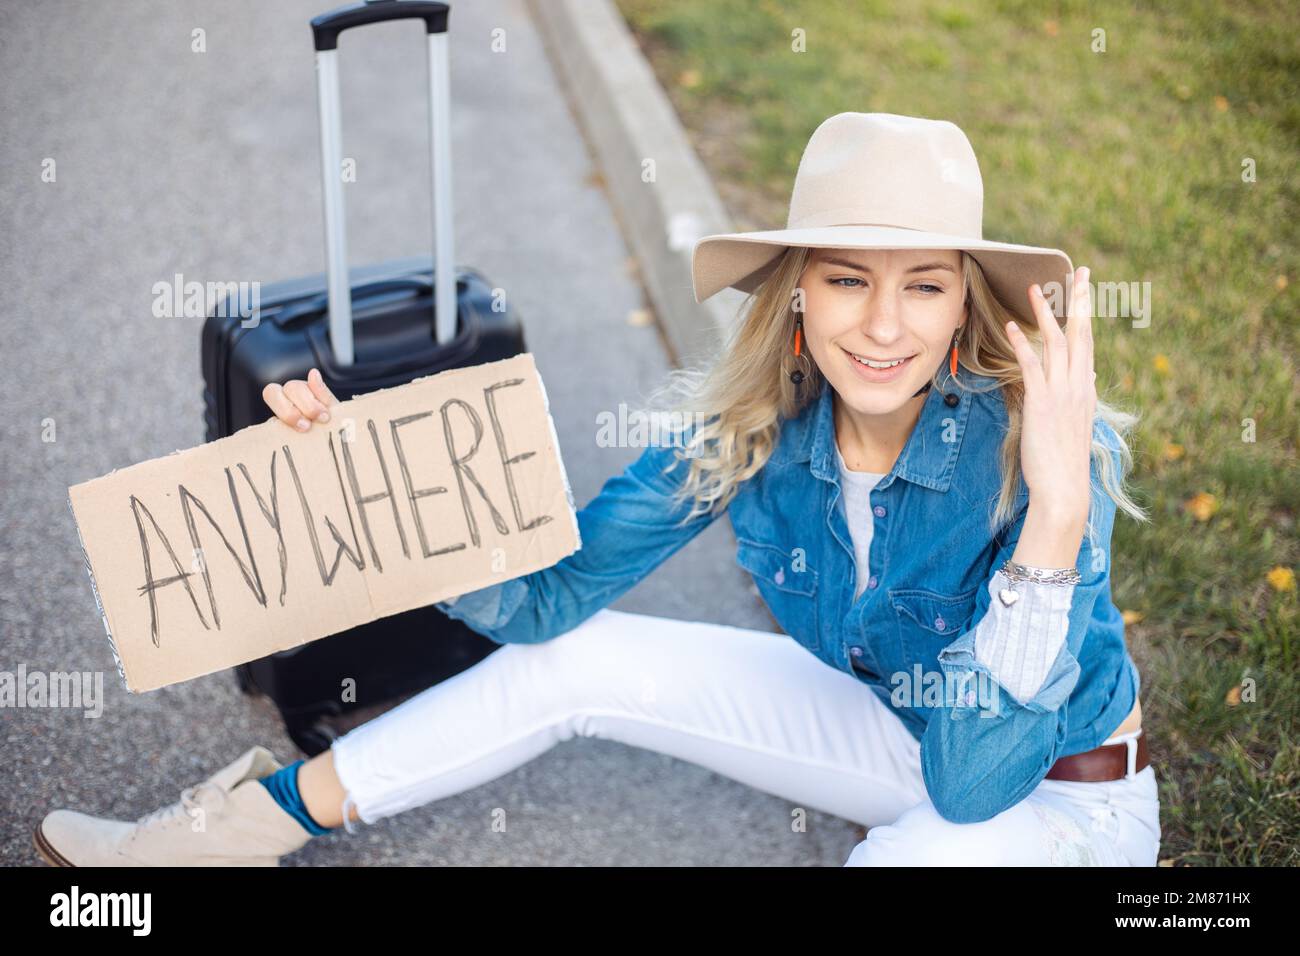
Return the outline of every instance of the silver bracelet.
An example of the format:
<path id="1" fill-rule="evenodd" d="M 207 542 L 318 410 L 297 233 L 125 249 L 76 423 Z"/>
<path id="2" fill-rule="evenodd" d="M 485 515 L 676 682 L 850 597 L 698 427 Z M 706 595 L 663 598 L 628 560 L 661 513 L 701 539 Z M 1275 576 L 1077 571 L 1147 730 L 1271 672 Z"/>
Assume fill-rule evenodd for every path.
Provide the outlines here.
<path id="1" fill-rule="evenodd" d="M 1076 568 L 1058 569 L 1042 569 L 1015 563 L 1009 558 L 1000 570 L 1014 584 L 1020 581 L 1025 581 L 1065 586 L 1077 584 L 1082 578 Z M 1004 605 L 1010 607 L 1019 597 L 1019 593 L 1013 588 L 1001 589 L 998 596 Z"/>
<path id="2" fill-rule="evenodd" d="M 1082 579 L 1076 568 L 1048 569 L 1043 569 L 1016 563 L 1008 558 L 1001 570 L 1004 575 L 1013 581 L 1027 581 L 1050 584 L 1067 585 L 1077 584 Z"/>

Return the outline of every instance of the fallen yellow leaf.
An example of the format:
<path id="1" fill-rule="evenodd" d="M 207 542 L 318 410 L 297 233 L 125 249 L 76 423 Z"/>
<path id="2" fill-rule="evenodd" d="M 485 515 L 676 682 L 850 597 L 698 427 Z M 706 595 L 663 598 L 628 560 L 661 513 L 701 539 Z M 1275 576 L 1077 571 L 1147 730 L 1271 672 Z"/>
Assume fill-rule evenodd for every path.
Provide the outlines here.
<path id="1" fill-rule="evenodd" d="M 1241 702 L 1241 685 L 1234 685 L 1225 696 L 1225 703 L 1229 706 L 1233 707 L 1238 706 Z"/>
<path id="2" fill-rule="evenodd" d="M 1049 20 L 1043 23 L 1044 30 L 1049 36 L 1056 37 L 1059 33 L 1059 25 L 1057 21 Z"/>
<path id="3" fill-rule="evenodd" d="M 1217 110 L 1221 112 L 1226 112 L 1229 107 L 1229 103 L 1227 99 L 1221 95 L 1214 98 L 1214 104 Z"/>
<path id="4" fill-rule="evenodd" d="M 1161 374 L 1168 374 L 1170 370 L 1170 362 L 1167 356 L 1161 353 L 1155 356 L 1153 360 L 1153 365 L 1156 371 Z"/>
<path id="5" fill-rule="evenodd" d="M 1296 578 L 1294 572 L 1290 567 L 1276 566 L 1269 571 L 1266 576 L 1267 581 L 1276 591 L 1287 592 L 1296 590 Z"/>
<path id="6" fill-rule="evenodd" d="M 1122 615 L 1123 621 L 1126 626 L 1130 626 L 1139 622 L 1144 619 L 1144 612 L 1133 610 L 1123 610 Z"/>
<path id="7" fill-rule="evenodd" d="M 1198 520 L 1203 522 L 1208 520 L 1219 508 L 1218 502 L 1214 495 L 1202 491 L 1184 503 L 1184 507 Z"/>
<path id="8" fill-rule="evenodd" d="M 1275 283 L 1275 287 L 1278 291 L 1282 291 L 1286 289 L 1289 283 L 1288 277 L 1284 274 L 1277 276 Z"/>
<path id="9" fill-rule="evenodd" d="M 1164 458 L 1168 461 L 1175 461 L 1181 459 L 1184 454 L 1184 446 L 1176 443 L 1166 442 L 1164 449 Z"/>
<path id="10" fill-rule="evenodd" d="M 698 86 L 700 79 L 700 72 L 692 67 L 683 71 L 679 74 L 678 81 L 680 85 L 686 88 L 692 88 Z"/>

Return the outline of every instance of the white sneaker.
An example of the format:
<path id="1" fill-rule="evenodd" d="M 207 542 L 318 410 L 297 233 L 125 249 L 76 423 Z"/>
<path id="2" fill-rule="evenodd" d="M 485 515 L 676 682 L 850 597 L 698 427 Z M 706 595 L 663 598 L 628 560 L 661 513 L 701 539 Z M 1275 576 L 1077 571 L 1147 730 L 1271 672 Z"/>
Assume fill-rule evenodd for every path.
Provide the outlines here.
<path id="1" fill-rule="evenodd" d="M 34 828 L 34 847 L 49 864 L 57 866 L 279 866 L 279 857 L 303 847 L 312 836 L 298 820 L 284 810 L 258 780 L 283 768 L 269 750 L 259 744 L 203 782 L 183 789 L 178 803 L 150 812 L 134 823 L 101 818 L 66 809 L 53 810 Z"/>

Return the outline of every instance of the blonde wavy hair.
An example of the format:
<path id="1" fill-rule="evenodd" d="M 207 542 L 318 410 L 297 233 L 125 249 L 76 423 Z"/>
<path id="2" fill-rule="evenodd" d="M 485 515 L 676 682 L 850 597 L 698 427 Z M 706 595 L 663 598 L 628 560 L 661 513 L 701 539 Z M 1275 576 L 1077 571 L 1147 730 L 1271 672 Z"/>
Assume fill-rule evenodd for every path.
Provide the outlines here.
<path id="1" fill-rule="evenodd" d="M 764 282 L 746 297 L 740 309 L 745 315 L 733 327 L 718 358 L 707 368 L 693 367 L 673 370 L 648 401 L 677 426 L 671 440 L 680 447 L 666 473 L 685 460 L 690 466 L 675 495 L 678 502 L 693 501 L 683 523 L 702 513 L 723 511 L 742 485 L 762 468 L 777 445 L 782 421 L 798 416 L 819 394 L 825 380 L 809 354 L 809 369 L 800 387 L 791 382 L 786 364 L 792 348 L 795 291 L 814 250 L 807 247 L 788 247 Z M 1004 328 L 1007 321 L 1018 318 L 992 291 L 976 258 L 961 250 L 963 299 L 970 313 L 958 343 L 960 367 L 995 379 L 1002 392 L 1010 424 L 1000 451 L 1002 479 L 997 505 L 990 517 L 991 536 L 1015 518 L 1015 504 L 1020 482 L 1020 444 L 1024 388 L 1020 367 Z M 1117 437 L 1123 474 L 1117 474 L 1110 450 L 1094 437 L 1091 449 L 1103 488 L 1120 509 L 1138 521 L 1149 521 L 1147 513 L 1126 493 L 1122 478 L 1132 467 L 1132 453 L 1125 438 L 1139 418 L 1097 398 L 1097 416 L 1109 424 Z M 1021 320 L 1017 322 L 1041 357 L 1042 343 L 1038 329 Z M 1090 510 L 1087 533 L 1096 546 L 1094 523 Z M 931 385 L 938 386 L 938 369 Z"/>

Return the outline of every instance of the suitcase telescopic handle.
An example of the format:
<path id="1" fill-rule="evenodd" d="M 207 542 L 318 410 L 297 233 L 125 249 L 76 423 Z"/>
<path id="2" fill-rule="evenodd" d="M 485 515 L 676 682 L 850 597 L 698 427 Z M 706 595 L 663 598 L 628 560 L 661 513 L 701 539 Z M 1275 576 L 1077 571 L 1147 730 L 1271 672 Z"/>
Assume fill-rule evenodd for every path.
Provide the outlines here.
<path id="1" fill-rule="evenodd" d="M 446 33 L 449 8 L 446 3 L 422 0 L 370 0 L 347 5 L 317 16 L 311 21 L 316 51 L 337 49 L 338 34 L 349 28 L 400 19 L 425 19 L 427 34 Z"/>
<path id="2" fill-rule="evenodd" d="M 318 101 L 321 134 L 324 213 L 326 238 L 330 340 L 335 360 L 341 366 L 352 366 L 354 359 L 351 299 L 347 261 L 337 47 L 339 33 L 354 27 L 400 19 L 424 19 L 427 32 L 432 191 L 434 219 L 435 309 L 435 339 L 441 345 L 454 339 L 457 316 L 457 298 L 455 281 L 450 139 L 450 104 L 447 26 L 449 4 L 430 0 L 371 0 L 344 6 L 314 18 L 311 22 L 315 46 Z"/>

